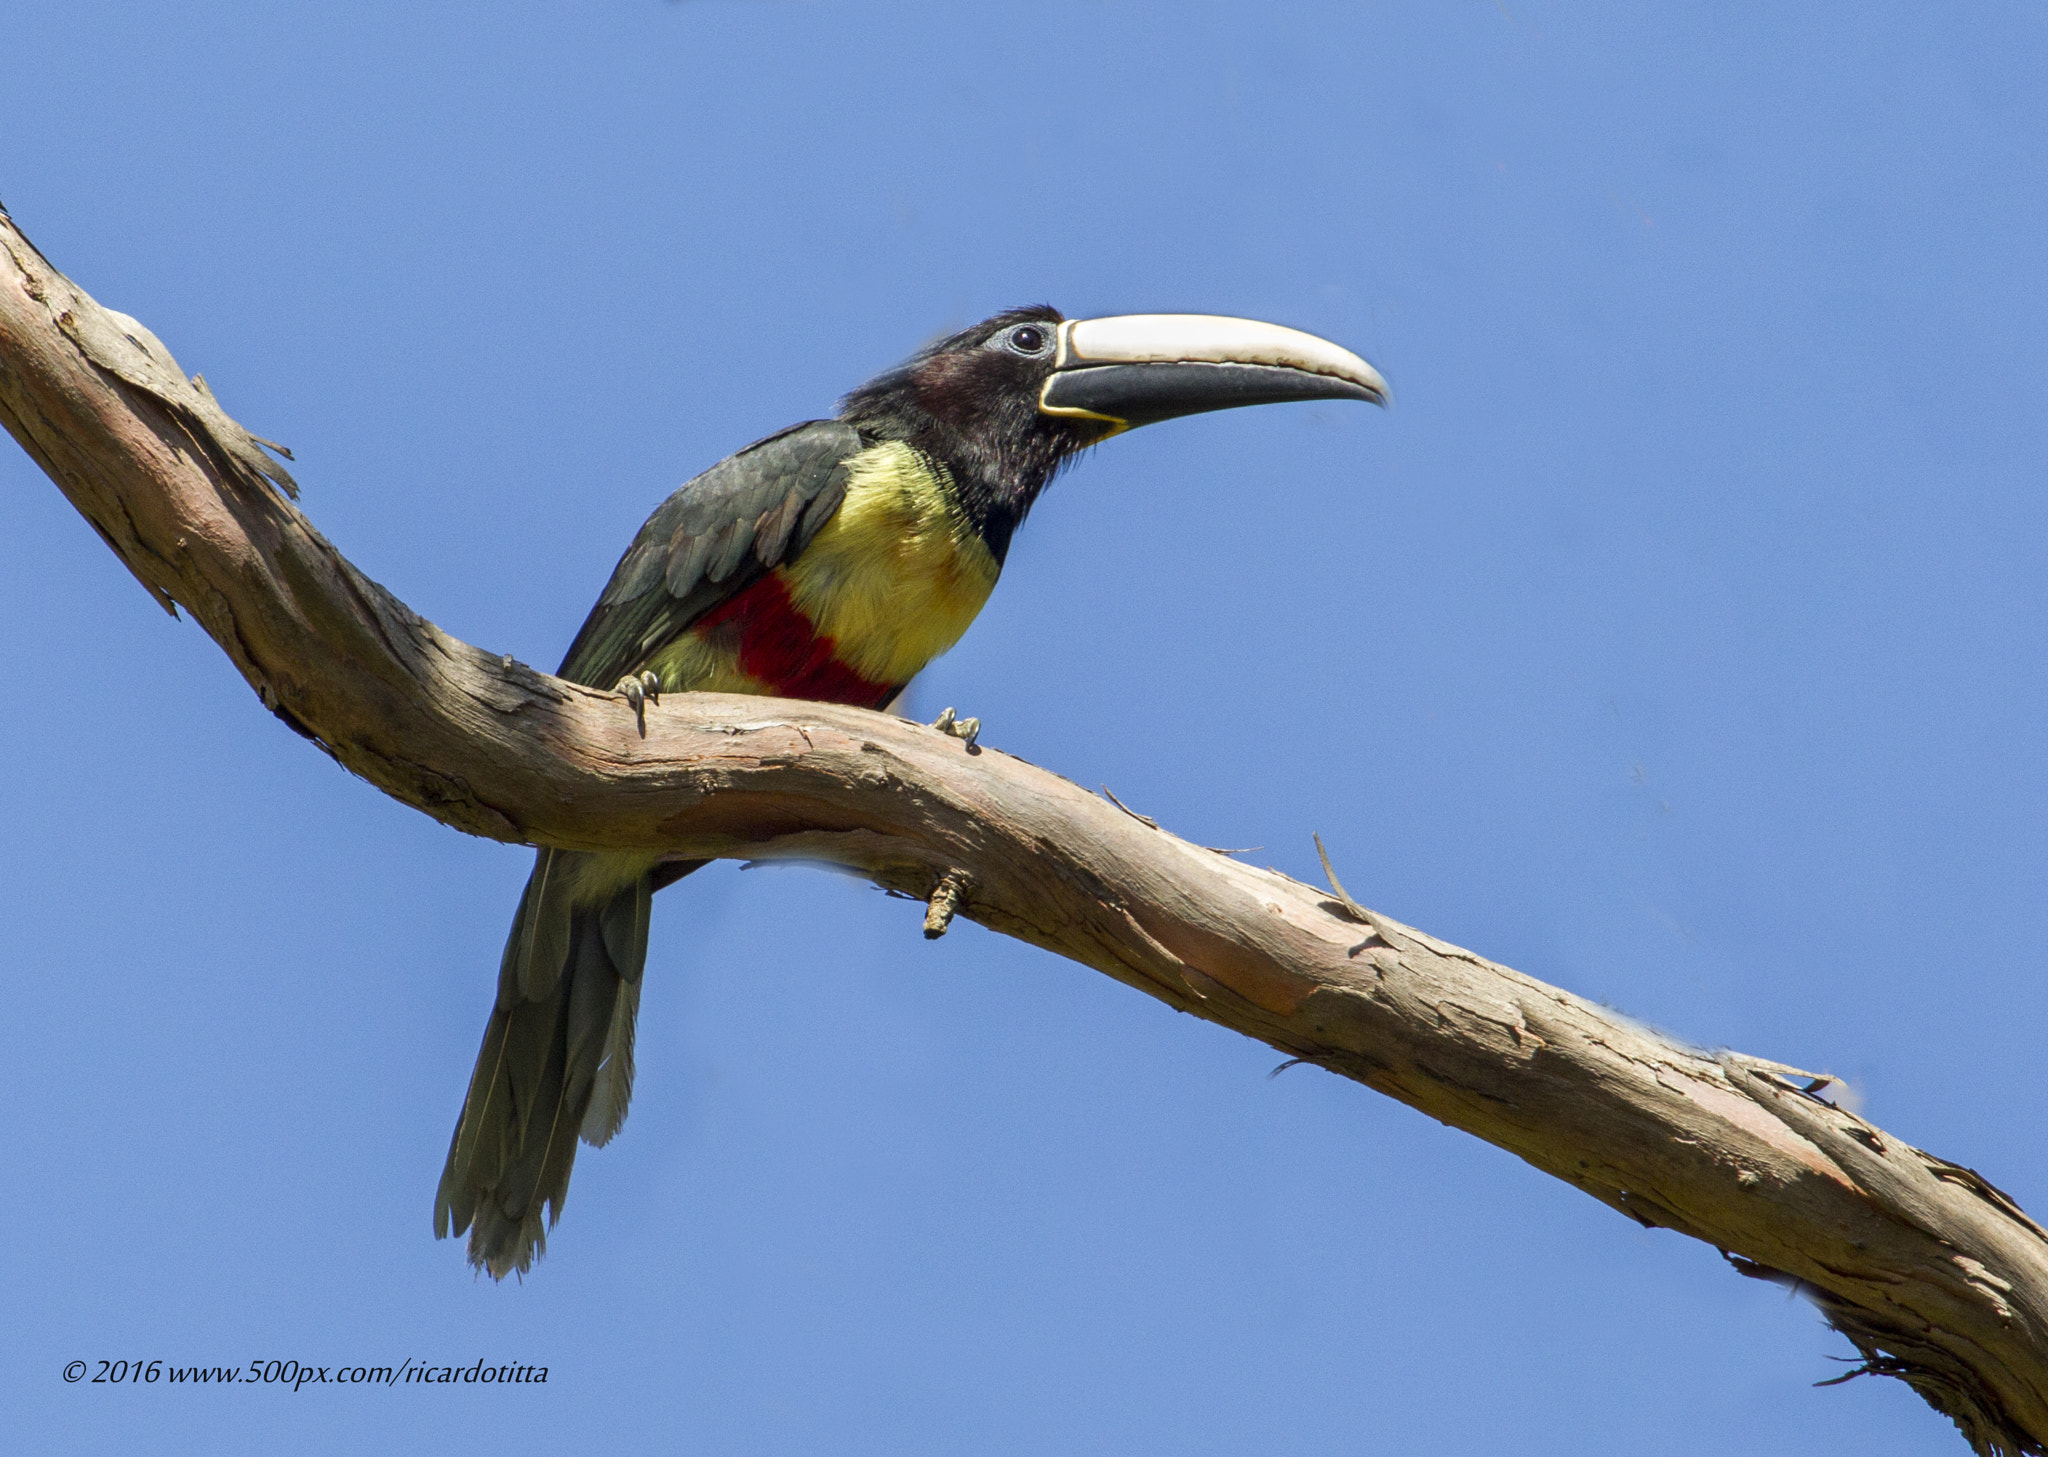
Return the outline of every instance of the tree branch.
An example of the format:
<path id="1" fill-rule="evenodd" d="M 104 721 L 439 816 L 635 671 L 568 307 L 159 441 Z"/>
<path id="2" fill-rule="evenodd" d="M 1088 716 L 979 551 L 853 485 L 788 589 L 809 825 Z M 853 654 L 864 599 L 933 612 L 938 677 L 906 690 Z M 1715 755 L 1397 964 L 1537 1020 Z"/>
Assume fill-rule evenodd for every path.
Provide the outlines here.
<path id="1" fill-rule="evenodd" d="M 505 841 L 703 857 L 829 860 L 928 903 L 927 935 L 957 914 L 1100 970 L 1162 1001 L 1352 1079 L 1516 1154 L 1649 1227 L 1669 1228 L 1719 1247 L 1742 1273 L 1798 1283 L 1866 1357 L 1862 1371 L 1905 1379 L 1983 1454 L 2048 1452 L 2048 1233 L 1978 1174 L 1906 1145 L 1822 1097 L 1825 1081 L 1769 1061 L 1683 1046 L 1597 1006 L 1359 906 L 1333 882 L 1329 893 L 1193 845 L 1043 769 L 916 724 L 863 710 L 763 698 L 676 694 L 647 709 L 643 734 L 620 698 L 578 687 L 449 637 L 361 574 L 290 504 L 291 478 L 140 323 L 102 308 L 57 272 L 0 212 L 0 419 L 162 606 L 186 609 L 233 660 L 268 709 L 382 791 L 458 829 Z"/>

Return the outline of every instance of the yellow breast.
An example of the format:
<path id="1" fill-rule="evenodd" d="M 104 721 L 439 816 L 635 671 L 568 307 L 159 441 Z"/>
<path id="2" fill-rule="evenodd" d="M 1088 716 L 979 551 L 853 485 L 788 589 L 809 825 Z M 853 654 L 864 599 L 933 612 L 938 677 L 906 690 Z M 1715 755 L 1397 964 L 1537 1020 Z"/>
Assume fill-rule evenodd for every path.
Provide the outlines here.
<path id="1" fill-rule="evenodd" d="M 836 657 L 867 679 L 882 683 L 904 683 L 959 640 L 989 597 L 999 574 L 998 565 L 960 508 L 944 468 L 901 442 L 885 442 L 860 453 L 850 462 L 847 492 L 842 506 L 791 564 L 781 569 L 794 604 L 811 619 L 819 636 L 833 640 Z"/>

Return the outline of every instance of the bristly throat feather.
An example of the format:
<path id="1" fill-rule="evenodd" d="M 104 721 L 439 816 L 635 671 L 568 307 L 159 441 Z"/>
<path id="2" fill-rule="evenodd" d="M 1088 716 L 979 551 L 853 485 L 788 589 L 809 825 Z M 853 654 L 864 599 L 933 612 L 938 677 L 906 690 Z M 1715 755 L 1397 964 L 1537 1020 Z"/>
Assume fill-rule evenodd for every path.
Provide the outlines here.
<path id="1" fill-rule="evenodd" d="M 759 693 L 879 707 L 960 638 L 987 600 L 999 573 L 997 561 L 963 510 L 947 467 L 902 441 L 884 441 L 861 452 L 848 462 L 848 485 L 842 506 L 795 559 L 765 575 L 705 616 L 650 664 L 667 689 Z"/>

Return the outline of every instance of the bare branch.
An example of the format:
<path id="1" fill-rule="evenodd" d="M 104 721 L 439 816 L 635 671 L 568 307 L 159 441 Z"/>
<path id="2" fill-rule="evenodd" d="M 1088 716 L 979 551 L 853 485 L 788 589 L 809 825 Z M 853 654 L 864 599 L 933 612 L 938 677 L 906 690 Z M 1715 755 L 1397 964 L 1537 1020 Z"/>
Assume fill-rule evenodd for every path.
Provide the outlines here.
<path id="1" fill-rule="evenodd" d="M 1902 1143 L 1821 1096 L 1825 1083 L 1781 1064 L 1683 1046 L 1597 1006 L 1358 906 L 1330 874 L 1333 895 L 1183 841 L 1081 787 L 994 750 L 962 754 L 958 737 L 874 712 L 764 698 L 674 694 L 644 705 L 645 737 L 623 699 L 572 685 L 449 637 L 356 571 L 287 500 L 292 480 L 139 323 L 101 308 L 60 274 L 0 215 L 0 419 L 161 604 L 183 606 L 231 657 L 268 708 L 384 792 L 456 828 L 501 840 L 703 857 L 833 861 L 929 905 L 925 933 L 937 935 L 956 914 L 1094 967 L 1164 1002 L 1357 1081 L 1516 1154 L 1647 1226 L 1669 1228 L 1719 1247 L 1743 1273 L 1797 1283 L 1866 1356 L 1858 1371 L 1905 1379 L 1985 1454 L 2043 1453 L 2048 1437 L 2048 1234 L 1983 1177 Z"/>

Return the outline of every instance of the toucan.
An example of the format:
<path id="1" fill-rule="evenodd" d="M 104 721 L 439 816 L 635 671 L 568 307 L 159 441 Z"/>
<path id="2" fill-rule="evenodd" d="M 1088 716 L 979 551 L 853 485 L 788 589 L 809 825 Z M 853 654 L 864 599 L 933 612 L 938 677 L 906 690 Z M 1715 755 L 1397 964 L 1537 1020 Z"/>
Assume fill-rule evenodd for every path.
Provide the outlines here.
<path id="1" fill-rule="evenodd" d="M 703 691 L 774 695 L 881 709 L 962 636 L 993 590 L 1014 533 L 1052 478 L 1086 449 L 1130 428 L 1200 412 L 1279 401 L 1354 400 L 1385 404 L 1387 384 L 1361 357 L 1313 335 L 1268 323 L 1207 315 L 1141 314 L 1072 321 L 1044 305 L 1009 310 L 941 340 L 843 398 L 837 419 L 805 421 L 752 444 L 689 481 L 655 509 L 620 561 L 557 671 L 570 682 L 618 691 L 637 715 L 664 693 Z M 495 1278 L 530 1269 L 565 1199 L 578 1139 L 602 1147 L 621 1129 L 634 1081 L 634 1039 L 653 893 L 707 862 L 539 848 L 502 955 L 497 992 L 435 1200 L 435 1235 L 469 1233 L 468 1260 Z"/>

